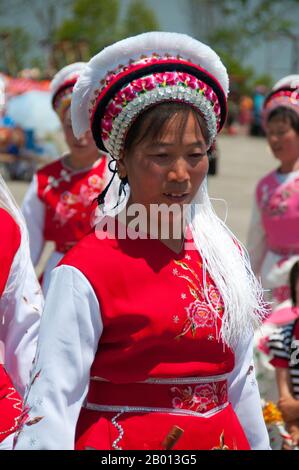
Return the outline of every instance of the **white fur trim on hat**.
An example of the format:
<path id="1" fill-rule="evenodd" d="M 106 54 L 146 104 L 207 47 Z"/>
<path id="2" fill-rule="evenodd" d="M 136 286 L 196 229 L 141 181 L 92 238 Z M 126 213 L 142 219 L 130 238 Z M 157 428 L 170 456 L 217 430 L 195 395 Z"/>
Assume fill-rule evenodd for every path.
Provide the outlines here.
<path id="1" fill-rule="evenodd" d="M 68 65 L 64 67 L 58 72 L 55 75 L 52 80 L 50 84 L 50 90 L 52 99 L 62 85 L 66 82 L 72 79 L 72 77 L 78 75 L 82 72 L 86 65 L 86 63 L 84 62 L 77 62 Z"/>
<path id="2" fill-rule="evenodd" d="M 116 69 L 120 64 L 127 65 L 133 60 L 139 59 L 142 55 L 150 57 L 154 53 L 162 56 L 168 54 L 172 56 L 179 56 L 183 59 L 187 60 L 201 67 L 217 79 L 222 87 L 226 97 L 228 93 L 229 82 L 227 72 L 219 57 L 210 47 L 187 35 L 175 33 L 159 32 L 149 32 L 122 40 L 106 48 L 91 59 L 82 73 L 74 88 L 71 107 L 72 111 L 72 122 L 74 134 L 77 138 L 84 134 L 89 128 L 90 124 L 89 109 L 94 96 L 95 91 L 100 87 L 100 82 L 104 79 L 108 72 Z"/>
<path id="3" fill-rule="evenodd" d="M 273 86 L 272 90 L 274 91 L 284 87 L 288 87 L 292 89 L 298 89 L 299 87 L 299 74 L 293 74 L 282 78 Z"/>

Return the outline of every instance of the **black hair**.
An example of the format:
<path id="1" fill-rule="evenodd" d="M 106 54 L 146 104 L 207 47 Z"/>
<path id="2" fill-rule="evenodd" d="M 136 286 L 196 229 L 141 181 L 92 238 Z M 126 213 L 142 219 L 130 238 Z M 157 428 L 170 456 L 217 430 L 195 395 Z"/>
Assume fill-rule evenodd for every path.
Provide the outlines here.
<path id="1" fill-rule="evenodd" d="M 155 140 L 162 136 L 165 131 L 165 127 L 172 117 L 176 114 L 180 115 L 181 119 L 178 123 L 177 133 L 182 136 L 190 113 L 192 113 L 199 125 L 206 143 L 208 142 L 209 136 L 206 124 L 199 112 L 189 105 L 184 103 L 174 102 L 164 102 L 149 108 L 139 115 L 136 120 L 131 126 L 126 136 L 124 148 L 125 152 L 129 152 L 133 146 L 145 139 Z"/>
<path id="2" fill-rule="evenodd" d="M 297 305 L 296 285 L 296 284 L 299 279 L 299 261 L 297 261 L 293 266 L 290 272 L 289 278 L 291 294 L 292 303 L 294 307 Z"/>
<path id="3" fill-rule="evenodd" d="M 289 122 L 291 126 L 299 136 L 299 114 L 294 110 L 288 107 L 284 106 L 279 106 L 270 112 L 269 116 L 267 118 L 267 123 L 274 119 L 278 119 L 285 122 Z"/>

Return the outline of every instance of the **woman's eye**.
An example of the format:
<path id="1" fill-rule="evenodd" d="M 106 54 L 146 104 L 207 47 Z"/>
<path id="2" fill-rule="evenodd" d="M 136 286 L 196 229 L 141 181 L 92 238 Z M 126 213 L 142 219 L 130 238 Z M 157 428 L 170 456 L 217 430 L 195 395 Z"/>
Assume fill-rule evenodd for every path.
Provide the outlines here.
<path id="1" fill-rule="evenodd" d="M 205 155 L 202 153 L 193 153 L 189 155 L 190 157 L 195 158 L 201 158 Z"/>
<path id="2" fill-rule="evenodd" d="M 168 157 L 168 154 L 164 153 L 155 153 L 157 154 L 153 154 L 150 156 L 160 158 L 164 158 Z"/>

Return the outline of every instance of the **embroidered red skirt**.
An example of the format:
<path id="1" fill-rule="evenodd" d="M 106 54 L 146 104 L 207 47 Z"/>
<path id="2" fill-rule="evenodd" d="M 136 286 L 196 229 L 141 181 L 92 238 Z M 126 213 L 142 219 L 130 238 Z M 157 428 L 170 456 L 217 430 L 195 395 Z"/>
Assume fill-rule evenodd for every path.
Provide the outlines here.
<path id="1" fill-rule="evenodd" d="M 250 446 L 238 419 L 227 399 L 227 382 L 224 376 L 209 378 L 151 379 L 142 383 L 128 384 L 113 384 L 94 377 L 91 381 L 87 400 L 81 411 L 77 426 L 76 445 L 77 450 L 91 449 L 104 450 L 161 450 L 165 449 L 184 450 L 249 450 Z"/>
<path id="2" fill-rule="evenodd" d="M 3 366 L 0 364 L 0 442 L 1 442 L 12 433 L 16 431 L 18 417 L 20 416 L 22 409 L 22 401 L 20 396 L 14 387 L 10 379 Z"/>

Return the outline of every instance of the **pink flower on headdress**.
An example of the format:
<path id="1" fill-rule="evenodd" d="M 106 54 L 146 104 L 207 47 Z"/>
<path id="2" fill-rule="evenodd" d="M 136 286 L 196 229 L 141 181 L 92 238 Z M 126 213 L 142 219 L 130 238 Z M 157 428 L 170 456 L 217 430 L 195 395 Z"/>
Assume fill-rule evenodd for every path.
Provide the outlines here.
<path id="1" fill-rule="evenodd" d="M 214 93 L 212 89 L 208 86 L 207 86 L 205 90 L 205 96 L 209 101 L 213 101 L 214 97 Z"/>
<path id="2" fill-rule="evenodd" d="M 102 129 L 108 132 L 108 133 L 111 132 L 113 126 L 112 125 L 112 118 L 103 118 L 101 122 Z"/>
<path id="3" fill-rule="evenodd" d="M 105 115 L 106 120 L 109 117 L 115 117 L 120 113 L 122 109 L 121 107 L 116 105 L 115 102 L 115 100 L 112 100 L 107 107 Z"/>
<path id="4" fill-rule="evenodd" d="M 156 82 L 161 84 L 165 86 L 167 85 L 172 86 L 177 84 L 179 79 L 177 73 L 175 72 L 167 72 L 163 73 L 158 73 L 154 75 Z"/>
<path id="5" fill-rule="evenodd" d="M 131 85 L 127 85 L 122 91 L 121 89 L 120 95 L 125 103 L 131 101 L 135 98 L 136 94 L 136 93 Z"/>
<path id="6" fill-rule="evenodd" d="M 218 101 L 219 100 L 215 101 L 214 106 L 214 111 L 219 117 L 221 109 Z"/>
<path id="7" fill-rule="evenodd" d="M 190 75 L 183 72 L 179 72 L 178 75 L 179 78 L 181 82 L 185 84 L 189 87 L 193 89 L 197 89 L 198 87 L 198 81 L 196 78 L 196 77 Z"/>
<path id="8" fill-rule="evenodd" d="M 147 91 L 154 89 L 156 85 L 154 80 L 152 76 L 148 76 L 134 81 L 132 84 L 133 89 L 138 93 L 146 90 Z"/>
<path id="9" fill-rule="evenodd" d="M 110 73 L 112 74 L 108 74 L 105 79 L 106 85 L 108 85 L 113 81 L 115 77 L 115 73 Z"/>

